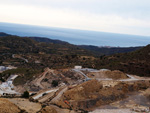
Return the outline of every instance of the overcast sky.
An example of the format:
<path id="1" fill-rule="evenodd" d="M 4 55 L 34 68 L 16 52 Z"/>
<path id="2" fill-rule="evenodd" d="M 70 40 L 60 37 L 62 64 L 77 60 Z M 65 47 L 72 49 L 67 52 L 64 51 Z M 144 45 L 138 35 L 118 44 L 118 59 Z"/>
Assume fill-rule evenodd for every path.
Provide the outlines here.
<path id="1" fill-rule="evenodd" d="M 25 24 L 38 25 L 54 27 L 71 28 L 78 29 L 91 30 L 109 32 L 141 35 L 150 36 L 150 0 L 0 0 L 0 22 L 4 22 L 17 23 Z"/>

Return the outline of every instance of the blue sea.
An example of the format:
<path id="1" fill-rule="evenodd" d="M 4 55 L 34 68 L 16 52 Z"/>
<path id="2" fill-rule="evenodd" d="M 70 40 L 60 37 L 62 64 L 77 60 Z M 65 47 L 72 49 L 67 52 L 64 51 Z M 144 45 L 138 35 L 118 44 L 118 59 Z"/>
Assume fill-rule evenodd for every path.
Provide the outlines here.
<path id="1" fill-rule="evenodd" d="M 132 35 L 122 34 L 112 33 L 102 32 L 92 31 L 82 30 L 72 29 L 60 28 L 50 27 L 38 26 L 28 25 L 18 24 L 6 23 L 0 22 L 0 32 L 3 32 L 14 35 L 23 36 L 42 37 L 46 37 L 52 39 L 58 39 L 64 41 L 66 41 L 72 44 L 81 45 L 88 45 L 103 46 L 107 46 L 118 47 L 116 46 L 124 47 L 145 46 L 148 44 L 150 44 L 150 36 L 142 36 Z"/>

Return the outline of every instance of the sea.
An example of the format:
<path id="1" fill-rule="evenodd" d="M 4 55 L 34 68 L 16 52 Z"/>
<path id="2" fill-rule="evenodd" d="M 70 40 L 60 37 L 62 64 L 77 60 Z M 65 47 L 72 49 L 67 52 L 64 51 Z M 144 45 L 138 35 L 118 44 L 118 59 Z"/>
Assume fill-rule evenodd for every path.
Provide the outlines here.
<path id="1" fill-rule="evenodd" d="M 105 32 L 94 31 L 84 30 L 63 28 L 49 27 L 42 26 L 28 25 L 20 24 L 8 23 L 0 22 L 0 32 L 4 32 L 13 35 L 21 36 L 34 37 L 45 37 L 47 38 L 60 40 L 68 42 L 72 44 L 79 45 L 87 45 L 102 46 L 121 47 L 127 47 L 144 46 L 150 44 L 150 36 L 141 36 L 135 35 L 121 34 Z"/>

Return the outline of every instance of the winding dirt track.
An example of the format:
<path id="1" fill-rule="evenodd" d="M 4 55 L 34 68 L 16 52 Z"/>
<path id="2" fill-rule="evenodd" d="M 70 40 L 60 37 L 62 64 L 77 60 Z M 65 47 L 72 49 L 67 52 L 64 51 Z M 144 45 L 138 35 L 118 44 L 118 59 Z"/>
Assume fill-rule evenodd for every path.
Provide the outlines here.
<path id="1" fill-rule="evenodd" d="M 42 86 L 41 81 L 45 78 L 46 74 L 51 72 L 52 74 L 53 72 L 53 70 L 52 70 L 48 68 L 46 69 L 45 70 L 40 76 L 40 78 L 38 78 L 34 81 L 35 85 L 40 87 L 40 88 L 44 89 L 43 84 Z"/>
<path id="2" fill-rule="evenodd" d="M 55 89 L 51 89 L 42 91 L 32 97 L 34 99 L 38 99 L 43 96 L 44 93 L 50 93 L 55 92 L 59 89 L 57 88 Z"/>

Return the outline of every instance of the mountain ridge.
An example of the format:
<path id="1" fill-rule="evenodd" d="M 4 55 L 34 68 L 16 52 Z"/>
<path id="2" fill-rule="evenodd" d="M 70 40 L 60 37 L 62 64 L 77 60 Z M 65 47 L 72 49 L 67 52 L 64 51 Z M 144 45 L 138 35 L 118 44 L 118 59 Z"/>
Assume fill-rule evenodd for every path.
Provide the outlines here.
<path id="1" fill-rule="evenodd" d="M 78 47 L 82 49 L 84 49 L 93 53 L 97 56 L 102 55 L 109 55 L 117 53 L 124 53 L 134 51 L 139 49 L 143 47 L 108 47 L 110 48 L 105 47 L 101 47 L 101 48 L 97 46 L 88 45 L 73 45 L 77 47 Z M 44 37 L 25 37 L 23 38 L 28 38 L 36 41 L 42 43 L 48 43 L 67 45 L 72 45 L 74 44 L 71 44 L 65 41 L 60 40 L 56 40 Z M 0 36 L 14 36 L 9 34 L 4 33 L 0 33 Z"/>

